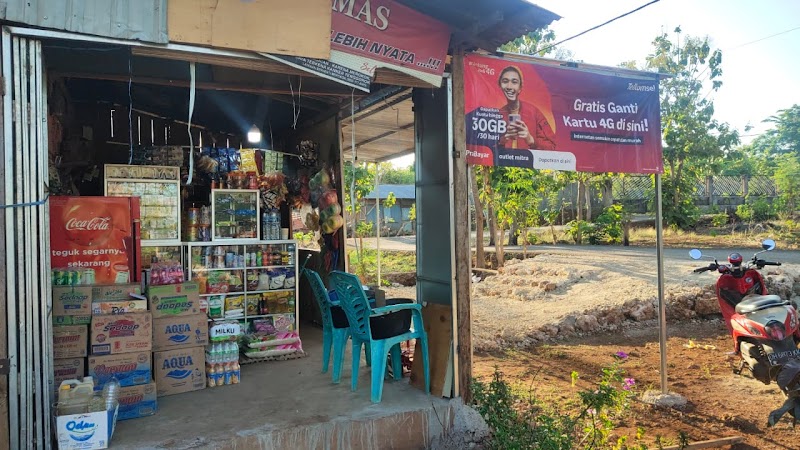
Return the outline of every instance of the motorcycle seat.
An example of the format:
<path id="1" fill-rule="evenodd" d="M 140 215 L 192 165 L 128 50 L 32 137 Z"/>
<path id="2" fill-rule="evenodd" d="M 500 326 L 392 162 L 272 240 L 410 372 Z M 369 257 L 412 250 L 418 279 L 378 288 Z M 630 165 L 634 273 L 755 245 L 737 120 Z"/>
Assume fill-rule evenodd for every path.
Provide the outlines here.
<path id="1" fill-rule="evenodd" d="M 737 314 L 746 314 L 765 309 L 771 307 L 787 305 L 789 303 L 782 299 L 777 295 L 758 295 L 752 294 L 744 297 L 741 302 L 736 305 L 735 310 Z"/>

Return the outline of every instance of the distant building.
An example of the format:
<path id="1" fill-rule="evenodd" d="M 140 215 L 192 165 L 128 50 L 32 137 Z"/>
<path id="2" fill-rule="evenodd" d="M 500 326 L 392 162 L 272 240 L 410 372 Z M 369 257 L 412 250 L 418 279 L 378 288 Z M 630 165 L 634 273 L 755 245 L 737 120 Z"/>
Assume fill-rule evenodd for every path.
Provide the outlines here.
<path id="1" fill-rule="evenodd" d="M 403 234 L 414 234 L 416 230 L 416 220 L 410 220 L 409 215 L 416 200 L 415 194 L 416 190 L 414 184 L 400 185 L 395 185 L 387 184 L 378 186 L 378 194 L 380 205 L 380 213 L 382 221 L 382 227 L 381 231 L 382 235 L 387 234 L 387 232 L 392 235 Z M 361 199 L 361 209 L 357 219 L 376 223 L 376 210 L 375 193 L 373 189 L 366 197 Z M 384 207 L 384 202 L 391 192 L 395 195 L 396 204 L 389 208 Z"/>

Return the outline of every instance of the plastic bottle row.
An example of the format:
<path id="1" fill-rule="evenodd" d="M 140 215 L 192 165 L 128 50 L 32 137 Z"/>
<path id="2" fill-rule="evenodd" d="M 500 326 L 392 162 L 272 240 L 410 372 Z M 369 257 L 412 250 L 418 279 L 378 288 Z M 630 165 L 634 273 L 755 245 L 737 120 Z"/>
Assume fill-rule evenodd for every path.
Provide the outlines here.
<path id="1" fill-rule="evenodd" d="M 206 365 L 207 387 L 213 387 L 235 384 L 239 384 L 241 372 L 238 361 L 234 361 L 232 362 L 211 364 L 207 362 Z"/>
<path id="2" fill-rule="evenodd" d="M 206 351 L 206 362 L 210 364 L 228 363 L 238 361 L 239 357 L 239 348 L 237 343 L 233 342 L 218 342 L 208 345 Z"/>

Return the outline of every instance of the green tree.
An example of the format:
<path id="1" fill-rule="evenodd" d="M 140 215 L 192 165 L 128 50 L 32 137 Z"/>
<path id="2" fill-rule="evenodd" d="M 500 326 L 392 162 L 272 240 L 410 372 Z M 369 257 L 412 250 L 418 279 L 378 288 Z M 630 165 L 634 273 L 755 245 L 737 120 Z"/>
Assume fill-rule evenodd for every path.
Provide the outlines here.
<path id="1" fill-rule="evenodd" d="M 381 176 L 380 180 L 381 184 L 395 184 L 400 185 L 415 184 L 415 169 L 413 165 L 405 168 L 396 168 L 390 163 L 380 163 Z"/>
<path id="2" fill-rule="evenodd" d="M 764 121 L 775 124 L 775 128 L 767 132 L 767 139 L 774 138 L 770 140 L 776 153 L 789 153 L 800 154 L 800 105 L 795 104 L 792 107 L 778 111 L 776 115 L 771 116 Z"/>
<path id="3" fill-rule="evenodd" d="M 697 176 L 707 168 L 709 164 L 739 142 L 738 133 L 726 124 L 714 119 L 714 105 L 710 95 L 722 86 L 722 54 L 720 50 L 712 50 L 708 38 L 682 37 L 680 28 L 676 28 L 674 41 L 664 32 L 653 41 L 654 51 L 645 59 L 647 68 L 669 76 L 661 78 L 660 91 L 662 138 L 664 144 L 663 151 L 666 168 L 663 183 L 664 201 L 664 217 L 668 224 L 682 228 L 693 225 L 697 215 L 697 208 L 691 200 L 695 189 Z"/>
<path id="4" fill-rule="evenodd" d="M 779 165 L 774 177 L 779 193 L 779 199 L 781 204 L 781 208 L 791 216 L 797 209 L 797 202 L 800 197 L 800 155 L 792 154 L 787 154 L 779 158 Z"/>

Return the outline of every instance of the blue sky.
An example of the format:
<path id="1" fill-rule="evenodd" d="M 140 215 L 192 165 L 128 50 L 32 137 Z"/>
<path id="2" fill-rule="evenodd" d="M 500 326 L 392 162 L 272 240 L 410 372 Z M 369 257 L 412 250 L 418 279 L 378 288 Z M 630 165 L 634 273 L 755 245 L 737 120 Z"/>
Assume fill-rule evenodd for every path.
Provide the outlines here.
<path id="1" fill-rule="evenodd" d="M 800 0 L 662 0 L 604 27 L 565 43 L 562 47 L 573 51 L 576 59 L 591 63 L 615 66 L 623 61 L 632 60 L 642 63 L 651 50 L 653 38 L 663 31 L 671 32 L 679 25 L 685 35 L 709 37 L 713 47 L 723 50 L 723 85 L 719 91 L 710 95 L 714 99 L 717 119 L 729 123 L 743 134 L 751 135 L 742 138 L 746 142 L 769 127 L 763 120 L 779 110 L 800 103 L 800 60 L 797 55 L 800 48 L 800 28 L 774 37 L 767 37 L 788 30 L 800 27 Z M 649 0 L 534 0 L 532 2 L 563 17 L 551 26 L 559 41 L 644 4 Z M 756 128 L 745 134 L 744 127 L 749 123 Z"/>

